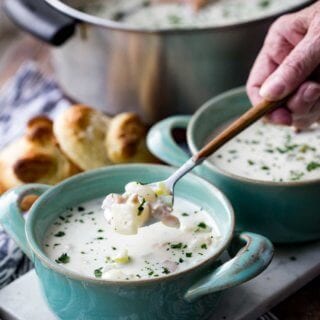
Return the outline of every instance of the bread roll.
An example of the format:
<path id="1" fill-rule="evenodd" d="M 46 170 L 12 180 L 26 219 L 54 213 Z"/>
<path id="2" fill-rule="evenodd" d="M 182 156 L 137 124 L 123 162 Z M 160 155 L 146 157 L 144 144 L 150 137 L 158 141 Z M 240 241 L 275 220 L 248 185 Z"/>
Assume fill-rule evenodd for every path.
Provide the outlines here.
<path id="1" fill-rule="evenodd" d="M 133 113 L 123 113 L 116 116 L 111 120 L 106 142 L 109 158 L 112 162 L 117 164 L 135 162 L 155 162 L 156 160 L 147 149 L 146 142 L 146 133 L 147 131 L 145 126 L 137 115 Z"/>
<path id="2" fill-rule="evenodd" d="M 102 167 L 110 164 L 111 163 L 108 157 L 105 142 L 110 119 L 100 112 L 83 105 L 75 105 L 64 112 L 57 118 L 54 124 L 54 132 L 59 143 L 59 144 L 66 155 L 78 166 L 83 170 L 87 170 Z"/>
<path id="3" fill-rule="evenodd" d="M 64 155 L 57 142 L 53 134 L 53 125 L 51 120 L 45 117 L 37 117 L 29 121 L 25 135 L 13 142 L 2 150 L 0 154 L 0 191 L 4 192 L 10 188 L 26 183 L 34 183 L 55 184 L 71 176 L 80 170 Z"/>

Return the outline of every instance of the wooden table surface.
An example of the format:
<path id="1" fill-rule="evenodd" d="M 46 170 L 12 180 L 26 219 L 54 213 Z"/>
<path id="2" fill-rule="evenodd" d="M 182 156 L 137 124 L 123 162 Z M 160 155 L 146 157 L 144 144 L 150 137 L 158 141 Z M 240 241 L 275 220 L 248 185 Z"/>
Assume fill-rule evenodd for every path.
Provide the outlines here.
<path id="1" fill-rule="evenodd" d="M 3 85 L 17 70 L 22 63 L 31 59 L 32 60 L 36 61 L 42 71 L 48 74 L 52 74 L 53 70 L 50 61 L 50 48 L 42 43 L 28 36 L 17 33 L 14 37 L 7 37 L 7 39 L 0 40 L 0 90 Z M 279 305 L 272 310 L 272 313 L 281 320 L 320 320 L 320 276 L 314 280 L 288 299 L 279 303 Z"/>

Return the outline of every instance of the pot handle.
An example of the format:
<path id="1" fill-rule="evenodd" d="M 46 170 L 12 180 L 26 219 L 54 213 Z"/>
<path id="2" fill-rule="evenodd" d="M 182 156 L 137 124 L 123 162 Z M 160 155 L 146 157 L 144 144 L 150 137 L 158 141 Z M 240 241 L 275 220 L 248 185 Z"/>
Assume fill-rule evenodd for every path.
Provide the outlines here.
<path id="1" fill-rule="evenodd" d="M 174 140 L 171 131 L 177 128 L 187 128 L 188 125 L 191 119 L 191 116 L 181 115 L 183 116 L 173 116 L 159 122 L 152 127 L 149 131 L 147 138 L 147 144 L 149 149 L 156 157 L 169 164 L 178 167 L 185 163 L 190 157 Z"/>
<path id="2" fill-rule="evenodd" d="M 48 4 L 43 0 L 5 0 L 4 5 L 4 10 L 10 19 L 21 28 L 42 40 L 56 46 L 63 44 L 68 39 L 72 36 L 75 30 L 76 20 L 58 11 Z"/>
<path id="3" fill-rule="evenodd" d="M 233 253 L 235 248 L 238 251 L 234 258 L 225 263 L 210 274 L 201 279 L 189 289 L 185 295 L 185 298 L 189 303 L 205 295 L 230 288 L 243 283 L 253 278 L 265 270 L 272 260 L 273 254 L 273 244 L 266 238 L 257 234 L 247 232 L 243 232 L 235 236 L 231 244 L 230 248 Z"/>
<path id="4" fill-rule="evenodd" d="M 10 190 L 2 195 L 0 198 L 0 223 L 4 228 L 7 233 L 11 236 L 16 243 L 29 258 L 32 261 L 32 253 L 28 245 L 25 232 L 25 220 L 23 217 L 20 207 L 21 200 L 28 195 L 40 195 L 47 191 L 51 187 L 47 185 L 37 184 L 29 184 L 27 185 L 21 186 Z"/>

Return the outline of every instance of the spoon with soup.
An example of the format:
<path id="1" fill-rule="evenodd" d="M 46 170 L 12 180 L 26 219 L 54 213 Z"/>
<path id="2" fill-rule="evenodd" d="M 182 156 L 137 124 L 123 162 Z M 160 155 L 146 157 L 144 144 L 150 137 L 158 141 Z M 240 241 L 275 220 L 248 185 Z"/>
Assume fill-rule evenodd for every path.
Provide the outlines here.
<path id="1" fill-rule="evenodd" d="M 152 183 L 145 185 L 138 182 L 130 182 L 125 187 L 125 192 L 122 194 L 109 194 L 103 202 L 104 216 L 116 232 L 129 235 L 137 233 L 139 228 L 145 225 L 160 221 L 169 227 L 179 228 L 180 224 L 179 219 L 172 214 L 174 199 L 174 189 L 177 182 L 185 175 L 197 166 L 201 164 L 206 158 L 210 156 L 221 147 L 256 121 L 279 106 L 284 103 L 286 99 L 276 102 L 264 101 L 250 109 L 209 142 L 196 154 L 186 162 L 166 180 Z"/>

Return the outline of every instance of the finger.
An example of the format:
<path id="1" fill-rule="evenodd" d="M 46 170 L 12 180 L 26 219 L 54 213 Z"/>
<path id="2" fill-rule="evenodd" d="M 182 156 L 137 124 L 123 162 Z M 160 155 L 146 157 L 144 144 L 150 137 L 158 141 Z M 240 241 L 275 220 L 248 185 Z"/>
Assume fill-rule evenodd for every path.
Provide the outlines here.
<path id="1" fill-rule="evenodd" d="M 265 81 L 277 68 L 289 54 L 297 43 L 301 41 L 307 30 L 305 24 L 301 22 L 301 19 L 292 18 L 292 17 L 288 15 L 279 19 L 273 24 L 268 33 L 263 46 L 254 64 L 249 76 L 247 83 L 247 92 L 250 99 L 253 104 L 256 104 L 260 102 L 262 98 L 259 92 L 262 85 Z"/>
<path id="2" fill-rule="evenodd" d="M 300 86 L 297 91 L 292 98 L 288 101 L 287 105 L 288 109 L 292 111 L 292 113 L 299 115 L 305 115 L 303 114 L 309 115 L 307 114 L 311 112 L 313 106 L 314 106 L 316 101 L 320 99 L 320 84 L 319 84 L 315 82 L 307 81 Z"/>
<path id="3" fill-rule="evenodd" d="M 276 70 L 277 66 L 263 50 L 259 55 L 255 63 L 249 76 L 246 88 L 247 88 L 247 93 L 253 105 L 258 104 L 262 99 L 259 92 L 262 84 L 269 75 Z"/>
<path id="4" fill-rule="evenodd" d="M 312 34 L 308 35 L 308 33 L 298 44 L 285 59 L 281 65 L 277 69 L 265 82 L 262 86 L 259 94 L 266 99 L 273 101 L 279 100 L 290 94 L 292 92 L 316 69 L 319 64 L 320 50 L 320 36 Z"/>
<path id="5" fill-rule="evenodd" d="M 301 119 L 293 121 L 292 125 L 297 129 L 302 130 L 300 129 L 305 129 L 309 127 L 314 123 L 315 123 L 315 120 L 313 119 Z"/>
<path id="6" fill-rule="evenodd" d="M 304 129 L 310 126 L 316 122 L 320 120 L 320 99 L 313 103 L 313 104 L 309 113 L 308 114 L 300 115 L 296 115 L 298 114 L 293 115 L 293 126 L 294 126 L 299 129 Z"/>
<path id="7" fill-rule="evenodd" d="M 277 109 L 268 115 L 268 117 L 269 121 L 275 124 L 284 125 L 291 125 L 292 123 L 292 116 L 289 110 L 285 108 L 281 108 Z"/>

